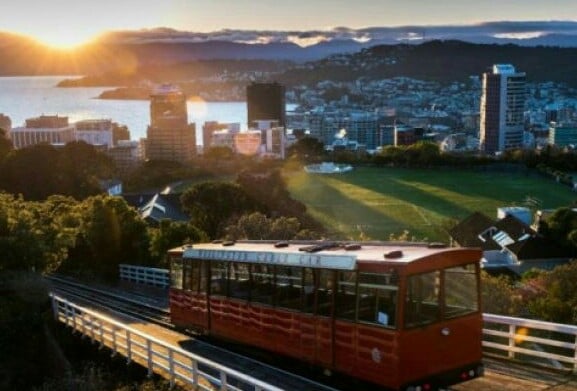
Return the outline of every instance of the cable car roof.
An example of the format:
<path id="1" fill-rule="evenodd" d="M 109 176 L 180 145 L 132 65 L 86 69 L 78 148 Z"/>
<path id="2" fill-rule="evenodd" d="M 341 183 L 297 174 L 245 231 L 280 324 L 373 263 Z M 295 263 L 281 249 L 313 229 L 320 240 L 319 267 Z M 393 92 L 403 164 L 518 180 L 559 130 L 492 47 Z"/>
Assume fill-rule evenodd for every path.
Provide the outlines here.
<path id="1" fill-rule="evenodd" d="M 449 249 L 446 245 L 438 244 L 395 242 L 373 242 L 351 243 L 321 241 L 323 242 L 304 242 L 240 241 L 236 242 L 228 241 L 218 241 L 218 242 L 189 245 L 178 248 L 172 251 L 182 251 L 185 258 L 254 263 L 260 263 L 280 265 L 324 268 L 348 270 L 355 270 L 357 261 L 370 262 L 382 262 L 386 261 L 406 264 L 440 252 L 453 251 L 458 251 L 458 249 Z"/>

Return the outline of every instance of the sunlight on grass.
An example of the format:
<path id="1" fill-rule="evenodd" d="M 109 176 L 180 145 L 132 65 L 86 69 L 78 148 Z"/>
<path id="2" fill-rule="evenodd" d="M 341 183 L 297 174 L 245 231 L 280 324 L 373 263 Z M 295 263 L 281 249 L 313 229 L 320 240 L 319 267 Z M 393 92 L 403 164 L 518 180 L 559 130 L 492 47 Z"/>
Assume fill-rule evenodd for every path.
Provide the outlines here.
<path id="1" fill-rule="evenodd" d="M 391 234 L 397 236 L 407 229 L 414 239 L 449 240 L 445 230 L 451 221 L 460 220 L 477 210 L 491 218 L 495 218 L 499 206 L 520 206 L 528 195 L 541 199 L 543 208 L 555 208 L 570 204 L 576 196 L 570 189 L 538 176 L 509 173 L 462 170 L 433 170 L 370 168 L 363 167 L 348 174 L 327 176 L 307 174 L 301 171 L 292 171 L 286 177 L 289 190 L 293 197 L 304 203 L 312 215 L 335 233 L 351 239 L 388 239 Z"/>

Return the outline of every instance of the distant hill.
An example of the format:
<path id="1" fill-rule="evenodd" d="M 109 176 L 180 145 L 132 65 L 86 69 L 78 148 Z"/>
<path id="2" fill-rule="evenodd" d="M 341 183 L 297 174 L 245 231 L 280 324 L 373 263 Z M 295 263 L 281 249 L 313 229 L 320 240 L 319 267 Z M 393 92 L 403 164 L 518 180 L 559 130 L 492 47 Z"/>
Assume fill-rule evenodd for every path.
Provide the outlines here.
<path id="1" fill-rule="evenodd" d="M 401 43 L 369 46 L 380 40 L 391 39 L 389 35 L 369 41 L 339 37 L 303 47 L 291 42 L 272 41 L 268 43 L 254 44 L 232 41 L 232 37 L 215 41 L 205 40 L 191 41 L 189 35 L 176 36 L 172 30 L 161 30 L 170 38 L 158 39 L 159 31 L 155 30 L 148 35 L 136 32 L 114 39 L 109 36 L 73 51 L 54 50 L 26 37 L 0 32 L 0 75 L 90 75 L 84 82 L 88 85 L 132 85 L 143 79 L 158 81 L 189 80 L 199 76 L 209 76 L 227 72 L 283 72 L 275 79 L 288 85 L 313 83 L 323 80 L 353 80 L 360 77 L 381 78 L 404 76 L 445 82 L 465 79 L 469 76 L 480 74 L 496 63 L 512 63 L 520 71 L 526 72 L 529 80 L 564 82 L 577 87 L 577 73 L 572 65 L 577 63 L 577 47 L 523 46 L 511 44 L 476 44 L 455 40 L 427 40 L 420 44 Z M 551 34 L 533 38 L 537 40 L 560 42 L 576 35 Z"/>
<path id="2" fill-rule="evenodd" d="M 475 44 L 458 41 L 445 41 L 435 40 L 416 45 L 401 44 L 395 45 L 381 45 L 368 48 L 356 53 L 332 57 L 309 63 L 301 67 L 296 67 L 286 72 L 279 80 L 288 84 L 298 81 L 312 83 L 324 80 L 353 80 L 363 77 L 369 79 L 378 79 L 402 76 L 425 80 L 433 80 L 441 82 L 448 82 L 466 79 L 470 76 L 479 75 L 488 70 L 493 64 L 504 63 L 513 64 L 518 71 L 527 73 L 527 80 L 563 82 L 577 88 L 577 73 L 571 64 L 577 64 L 577 48 L 543 47 L 528 47 L 509 44 L 505 45 L 489 44 Z"/>
<path id="3" fill-rule="evenodd" d="M 84 46 L 72 51 L 52 49 L 26 37 L 0 32 L 0 56 L 4 61 L 0 62 L 0 76 L 20 75 L 97 74 L 111 72 L 130 73 L 140 67 L 159 66 L 203 60 L 264 60 L 275 61 L 284 60 L 301 62 L 319 59 L 332 54 L 359 50 L 363 47 L 353 41 L 345 42 L 330 42 L 308 47 L 302 47 L 290 42 L 276 42 L 265 44 L 253 44 L 225 41 L 187 42 L 155 42 L 135 43 L 99 42 Z"/>

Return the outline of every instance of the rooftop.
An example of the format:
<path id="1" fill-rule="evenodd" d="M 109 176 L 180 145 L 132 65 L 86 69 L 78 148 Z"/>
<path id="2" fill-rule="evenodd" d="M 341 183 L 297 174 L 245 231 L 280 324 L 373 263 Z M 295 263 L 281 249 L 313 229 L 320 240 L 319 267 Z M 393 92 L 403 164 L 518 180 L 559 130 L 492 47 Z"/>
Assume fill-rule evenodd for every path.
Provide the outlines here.
<path id="1" fill-rule="evenodd" d="M 457 249 L 435 244 L 399 242 L 372 242 L 350 243 L 326 241 L 316 242 L 296 242 L 248 241 L 204 243 L 182 248 L 185 257 L 192 258 L 201 257 L 210 259 L 233 260 L 243 262 L 260 262 L 292 265 L 297 261 L 302 266 L 315 266 L 308 262 L 318 262 L 317 266 L 338 268 L 335 264 L 345 264 L 350 266 L 350 262 L 362 261 L 369 262 L 390 262 L 407 264 L 429 256 L 444 252 L 470 251 L 470 249 Z M 479 251 L 478 260 L 482 256 Z M 340 267 L 346 269 L 351 267 Z"/>

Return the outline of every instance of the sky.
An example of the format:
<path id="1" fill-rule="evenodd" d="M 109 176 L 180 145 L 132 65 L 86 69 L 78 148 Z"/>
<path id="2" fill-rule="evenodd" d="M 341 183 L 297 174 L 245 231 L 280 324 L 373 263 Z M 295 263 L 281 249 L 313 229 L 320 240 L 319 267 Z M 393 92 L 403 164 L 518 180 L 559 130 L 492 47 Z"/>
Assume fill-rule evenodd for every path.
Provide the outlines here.
<path id="1" fill-rule="evenodd" d="M 82 44 L 101 33 L 113 30 L 134 30 L 167 27 L 182 31 L 211 32 L 228 29 L 299 31 L 314 30 L 326 30 L 338 27 L 360 28 L 417 25 L 460 25 L 502 20 L 524 21 L 577 20 L 577 1 L 573 0 L 338 0 L 289 0 L 284 2 L 277 0 L 8 0 L 0 2 L 0 31 L 10 32 L 27 35 L 49 45 L 64 47 Z"/>

